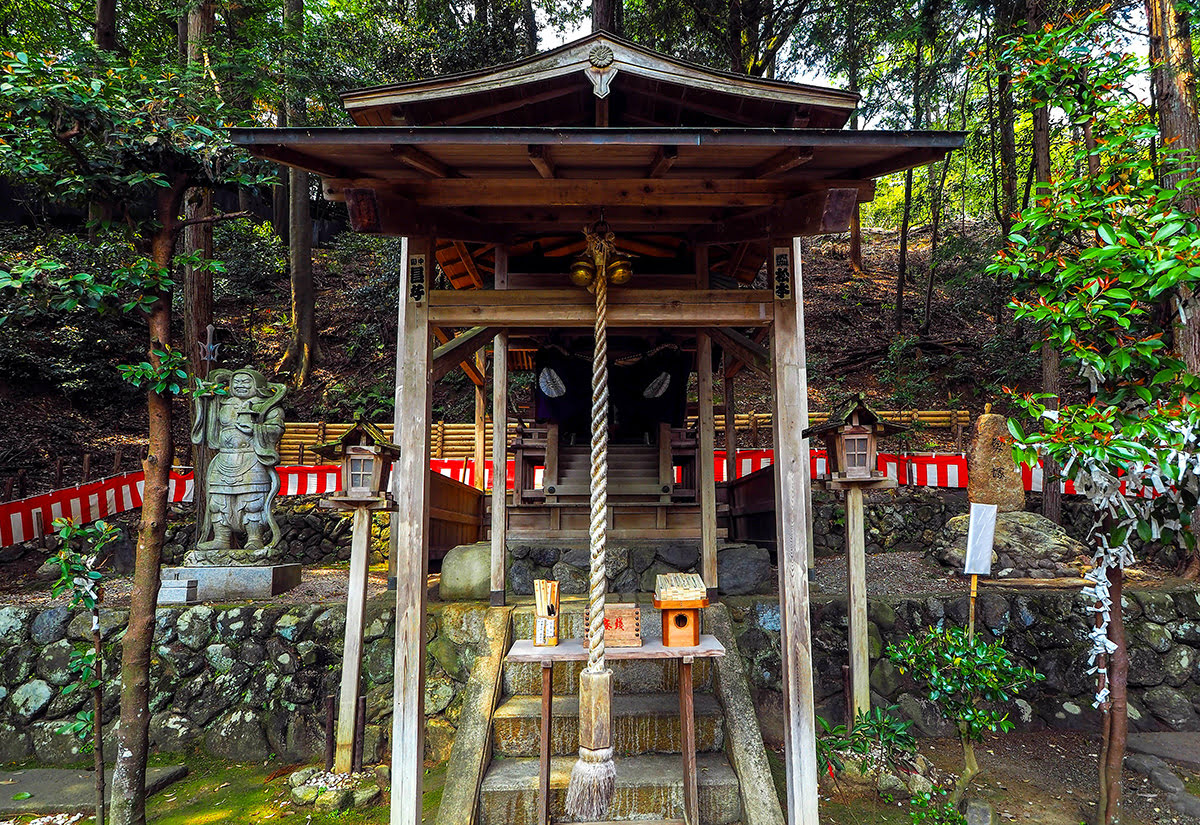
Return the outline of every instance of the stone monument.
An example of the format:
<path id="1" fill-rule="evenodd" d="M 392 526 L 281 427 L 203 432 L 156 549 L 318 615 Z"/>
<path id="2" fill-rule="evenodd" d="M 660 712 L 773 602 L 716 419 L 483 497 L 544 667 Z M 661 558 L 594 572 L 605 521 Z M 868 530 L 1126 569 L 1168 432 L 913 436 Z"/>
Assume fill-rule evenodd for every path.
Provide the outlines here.
<path id="1" fill-rule="evenodd" d="M 1020 469 L 1013 458 L 1005 416 L 991 413 L 991 405 L 987 404 L 973 426 L 967 454 L 968 476 L 968 495 L 971 502 L 997 505 L 999 513 L 1023 511 L 1025 504 L 1025 495 Z"/>
<path id="2" fill-rule="evenodd" d="M 281 404 L 286 393 L 285 385 L 268 382 L 263 374 L 249 367 L 235 370 L 215 370 L 209 375 L 210 389 L 196 395 L 196 414 L 191 435 L 192 443 L 203 444 L 216 453 L 208 465 L 206 498 L 203 519 L 196 532 L 196 547 L 185 556 L 185 567 L 164 569 L 163 579 L 196 580 L 198 600 L 270 596 L 299 584 L 300 564 L 274 565 L 282 550 L 280 529 L 273 516 L 273 503 L 281 485 L 276 469 L 280 461 L 279 445 L 285 425 Z"/>

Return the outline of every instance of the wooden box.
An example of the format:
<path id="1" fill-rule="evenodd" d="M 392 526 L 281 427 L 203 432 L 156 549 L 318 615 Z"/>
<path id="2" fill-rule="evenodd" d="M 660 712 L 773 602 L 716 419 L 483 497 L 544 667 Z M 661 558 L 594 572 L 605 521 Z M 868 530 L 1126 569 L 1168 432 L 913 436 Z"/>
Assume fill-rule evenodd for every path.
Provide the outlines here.
<path id="1" fill-rule="evenodd" d="M 535 632 L 533 642 L 535 646 L 558 646 L 558 615 L 547 616 L 541 615 L 535 615 Z"/>
<path id="2" fill-rule="evenodd" d="M 655 598 L 654 603 L 655 607 L 661 610 L 663 643 L 665 647 L 694 647 L 699 645 L 700 637 L 700 608 L 708 606 L 708 598 L 687 601 L 661 600 Z"/>
<path id="3" fill-rule="evenodd" d="M 642 647 L 639 606 L 632 603 L 605 604 L 605 647 Z M 590 624 L 588 610 L 584 610 L 585 637 Z"/>

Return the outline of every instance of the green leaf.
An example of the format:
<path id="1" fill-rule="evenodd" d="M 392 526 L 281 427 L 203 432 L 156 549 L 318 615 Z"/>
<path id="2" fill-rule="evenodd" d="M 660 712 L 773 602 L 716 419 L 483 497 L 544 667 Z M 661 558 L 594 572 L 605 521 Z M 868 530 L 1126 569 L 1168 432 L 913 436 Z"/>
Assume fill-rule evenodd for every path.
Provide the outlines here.
<path id="1" fill-rule="evenodd" d="M 12 795 L 11 799 L 15 801 L 19 801 L 26 800 L 32 798 L 32 793 L 26 791 L 22 791 Z"/>

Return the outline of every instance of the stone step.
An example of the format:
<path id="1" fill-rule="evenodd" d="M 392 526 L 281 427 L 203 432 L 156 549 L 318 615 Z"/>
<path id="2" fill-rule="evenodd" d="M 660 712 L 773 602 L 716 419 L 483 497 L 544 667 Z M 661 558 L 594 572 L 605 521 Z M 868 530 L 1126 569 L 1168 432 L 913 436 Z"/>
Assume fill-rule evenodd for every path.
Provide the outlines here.
<path id="1" fill-rule="evenodd" d="M 615 695 L 613 701 L 613 743 L 619 756 L 680 752 L 680 724 L 677 692 L 633 695 Z M 512 696 L 499 707 L 493 716 L 493 747 L 496 755 L 511 757 L 535 756 L 539 753 L 541 701 L 539 696 Z M 578 696 L 555 696 L 552 704 L 551 753 L 556 756 L 576 754 L 579 745 Z M 698 693 L 694 698 L 697 750 L 703 752 L 720 751 L 725 743 L 722 710 L 714 696 Z"/>
<path id="2" fill-rule="evenodd" d="M 654 754 L 616 759 L 616 791 L 606 820 L 683 818 L 682 759 L 677 755 Z M 480 796 L 480 825 L 537 825 L 538 760 L 534 758 L 499 758 L 493 760 L 483 781 Z M 742 818 L 738 779 L 724 755 L 716 753 L 697 755 L 699 825 L 731 825 Z M 552 757 L 550 780 L 551 791 L 550 812 L 552 818 L 563 818 L 567 788 L 575 756 Z"/>

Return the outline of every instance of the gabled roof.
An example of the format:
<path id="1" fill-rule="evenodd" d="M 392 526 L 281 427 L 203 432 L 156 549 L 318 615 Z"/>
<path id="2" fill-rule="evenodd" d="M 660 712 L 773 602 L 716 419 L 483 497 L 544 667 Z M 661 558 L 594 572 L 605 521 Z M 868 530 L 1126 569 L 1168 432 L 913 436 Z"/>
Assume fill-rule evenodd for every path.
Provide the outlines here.
<path id="1" fill-rule="evenodd" d="M 875 427 L 878 436 L 888 436 L 905 431 L 908 427 L 884 419 L 868 405 L 861 394 L 844 403 L 830 414 L 825 422 L 808 428 L 802 434 L 806 439 L 837 430 L 849 424 L 853 415 L 857 413 L 859 426 Z"/>
<path id="2" fill-rule="evenodd" d="M 586 71 L 597 62 L 604 62 L 611 75 L 608 126 L 721 126 L 842 128 L 860 99 L 857 94 L 829 88 L 758 78 L 718 71 L 662 55 L 606 32 L 597 32 L 560 47 L 503 65 L 424 80 L 355 90 L 342 95 L 343 105 L 359 126 L 447 126 L 470 125 L 531 126 L 591 126 L 595 124 L 594 93 Z"/>
<path id="3" fill-rule="evenodd" d="M 375 425 L 369 422 L 357 419 L 352 427 L 338 438 L 322 444 L 313 446 L 310 451 L 324 458 L 339 459 L 343 454 L 346 447 L 353 446 L 364 446 L 377 447 L 388 453 L 398 453 L 399 447 L 389 441 L 386 435 Z"/>

